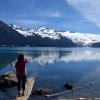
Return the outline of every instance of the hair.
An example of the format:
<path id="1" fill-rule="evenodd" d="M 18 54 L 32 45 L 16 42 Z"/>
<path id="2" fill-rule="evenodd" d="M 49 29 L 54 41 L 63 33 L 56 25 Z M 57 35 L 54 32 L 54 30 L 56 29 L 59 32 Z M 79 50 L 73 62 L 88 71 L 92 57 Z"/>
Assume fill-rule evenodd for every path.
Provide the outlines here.
<path id="1" fill-rule="evenodd" d="M 24 61 L 24 55 L 23 54 L 19 54 L 17 61 L 20 62 Z"/>

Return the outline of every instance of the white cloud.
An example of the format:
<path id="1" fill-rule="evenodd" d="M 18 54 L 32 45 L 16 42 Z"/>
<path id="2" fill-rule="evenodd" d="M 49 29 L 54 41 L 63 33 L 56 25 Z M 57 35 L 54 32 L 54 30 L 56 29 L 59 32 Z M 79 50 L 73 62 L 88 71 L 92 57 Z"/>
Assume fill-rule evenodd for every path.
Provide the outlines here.
<path id="1" fill-rule="evenodd" d="M 100 0 L 65 0 L 68 4 L 74 7 L 76 8 L 74 9 L 77 9 L 82 15 L 83 13 L 83 16 L 87 18 L 87 19 L 93 23 L 95 23 L 100 29 L 100 9 L 99 11 L 100 7 Z"/>
<path id="2" fill-rule="evenodd" d="M 57 11 L 55 12 L 45 12 L 40 14 L 40 15 L 50 17 L 59 18 L 64 16 L 59 12 Z"/>

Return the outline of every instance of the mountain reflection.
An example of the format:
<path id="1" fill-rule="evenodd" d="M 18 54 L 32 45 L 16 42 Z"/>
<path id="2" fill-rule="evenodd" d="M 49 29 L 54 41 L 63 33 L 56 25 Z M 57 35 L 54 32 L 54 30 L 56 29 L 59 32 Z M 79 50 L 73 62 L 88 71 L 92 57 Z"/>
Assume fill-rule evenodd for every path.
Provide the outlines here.
<path id="1" fill-rule="evenodd" d="M 37 80 L 36 84 L 34 85 L 35 89 L 37 87 L 41 87 L 58 88 L 64 85 L 65 82 L 71 83 L 76 87 L 83 86 L 88 83 L 93 82 L 95 83 L 93 88 L 95 89 L 96 94 L 93 95 L 97 96 L 98 93 L 100 96 L 100 80 L 99 74 L 100 72 L 100 49 L 96 50 L 97 49 L 79 49 L 81 48 L 77 49 L 69 48 L 70 49 L 62 50 L 52 50 L 50 51 L 46 50 L 44 51 L 40 49 L 36 50 L 24 50 L 0 51 L 0 74 L 4 73 L 7 71 L 11 71 L 15 72 L 15 68 L 14 67 L 8 68 L 10 67 L 9 65 L 15 62 L 18 56 L 18 54 L 22 53 L 29 58 L 29 62 L 26 67 L 27 69 L 28 76 L 33 75 L 35 76 L 33 77 L 38 77 Z M 87 87 L 82 88 L 83 90 L 83 92 L 80 88 L 78 93 L 77 91 L 77 94 L 81 94 L 85 96 L 91 94 L 92 90 L 91 91 L 92 87 L 91 85 L 90 90 L 87 91 Z M 39 67 L 42 66 L 44 67 Z"/>
<path id="2" fill-rule="evenodd" d="M 50 64 L 59 63 L 57 62 L 62 62 L 66 63 L 71 62 L 86 61 L 92 61 L 92 60 L 96 61 L 100 61 L 100 52 L 98 51 L 94 52 L 96 51 L 90 50 L 78 50 L 80 51 L 76 50 L 71 50 L 69 51 L 43 51 L 45 52 L 41 51 L 32 51 L 22 52 L 24 51 L 18 52 L 20 51 L 16 52 L 18 51 L 14 52 L 10 51 L 11 52 L 0 52 L 0 67 L 6 66 L 6 65 L 11 63 L 15 61 L 16 60 L 19 53 L 23 53 L 25 56 L 29 57 L 29 63 L 36 63 L 40 65 Z"/>
<path id="3" fill-rule="evenodd" d="M 59 51 L 55 52 L 39 52 L 38 55 L 39 56 L 27 55 L 30 56 L 30 62 L 31 62 L 35 63 L 33 62 L 40 64 L 40 65 L 51 64 L 58 62 L 63 62 L 67 63 L 73 61 L 71 62 L 86 61 L 93 61 L 91 60 L 96 61 L 100 61 L 100 52 L 98 51 L 94 52 L 94 51 L 87 50 L 85 51 L 63 51 L 57 52 Z"/>

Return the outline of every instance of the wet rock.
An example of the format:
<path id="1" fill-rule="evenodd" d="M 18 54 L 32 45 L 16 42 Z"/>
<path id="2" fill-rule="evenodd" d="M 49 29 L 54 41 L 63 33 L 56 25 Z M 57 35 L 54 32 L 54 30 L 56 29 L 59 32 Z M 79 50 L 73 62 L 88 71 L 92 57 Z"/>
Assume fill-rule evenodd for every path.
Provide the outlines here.
<path id="1" fill-rule="evenodd" d="M 17 80 L 16 75 L 10 72 L 8 72 L 2 75 L 0 75 L 0 90 L 13 87 L 13 86 L 17 85 Z"/>
<path id="2" fill-rule="evenodd" d="M 73 88 L 73 86 L 71 84 L 67 83 L 64 85 L 65 89 L 70 90 L 74 89 Z"/>
<path id="3" fill-rule="evenodd" d="M 47 93 L 52 92 L 52 89 L 44 88 L 40 88 L 38 89 L 34 89 L 32 92 L 33 95 L 39 95 L 39 96 L 47 94 Z"/>

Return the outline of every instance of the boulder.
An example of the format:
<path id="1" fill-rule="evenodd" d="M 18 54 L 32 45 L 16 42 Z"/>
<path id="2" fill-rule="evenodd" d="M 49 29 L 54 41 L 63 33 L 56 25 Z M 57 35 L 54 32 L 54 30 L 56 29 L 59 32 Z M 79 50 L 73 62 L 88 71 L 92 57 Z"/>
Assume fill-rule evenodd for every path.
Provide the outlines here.
<path id="1" fill-rule="evenodd" d="M 52 92 L 52 89 L 44 88 L 40 88 L 38 89 L 34 89 L 32 92 L 32 94 L 42 96 L 40 95 L 44 95 L 50 92 Z"/>
<path id="2" fill-rule="evenodd" d="M 74 89 L 73 88 L 73 86 L 71 84 L 67 83 L 64 85 L 65 89 L 70 90 Z"/>
<path id="3" fill-rule="evenodd" d="M 11 72 L 8 72 L 2 75 L 0 75 L 0 90 L 9 88 L 13 87 L 17 85 L 17 80 L 16 75 Z"/>

